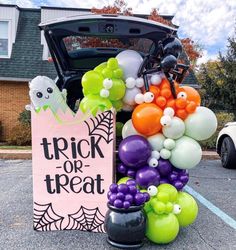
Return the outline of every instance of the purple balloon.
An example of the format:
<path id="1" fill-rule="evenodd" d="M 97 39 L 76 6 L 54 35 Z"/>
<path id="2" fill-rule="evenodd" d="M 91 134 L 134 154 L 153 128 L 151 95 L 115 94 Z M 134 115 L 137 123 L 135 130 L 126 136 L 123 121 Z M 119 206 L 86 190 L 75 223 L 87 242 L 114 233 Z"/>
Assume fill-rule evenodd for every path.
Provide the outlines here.
<path id="1" fill-rule="evenodd" d="M 109 188 L 112 193 L 117 193 L 117 189 L 118 185 L 114 183 L 112 184 L 111 184 Z"/>
<path id="2" fill-rule="evenodd" d="M 129 191 L 129 189 L 127 185 L 125 184 L 119 184 L 117 190 L 118 188 L 118 192 L 120 192 L 124 194 L 127 194 Z"/>
<path id="3" fill-rule="evenodd" d="M 156 168 L 151 167 L 147 166 L 145 166 L 137 171 L 136 176 L 136 181 L 139 186 L 146 189 L 147 187 L 151 185 L 158 186 L 160 181 L 160 175 Z"/>
<path id="4" fill-rule="evenodd" d="M 188 175 L 181 175 L 179 178 L 179 179 L 183 184 L 187 184 L 187 183 L 189 179 Z"/>
<path id="5" fill-rule="evenodd" d="M 122 163 L 118 164 L 117 168 L 117 172 L 122 174 L 125 175 L 126 175 L 127 171 L 127 167 Z"/>
<path id="6" fill-rule="evenodd" d="M 122 208 L 123 206 L 123 202 L 121 200 L 117 199 L 115 200 L 113 205 L 117 208 Z"/>
<path id="7" fill-rule="evenodd" d="M 117 195 L 115 194 L 111 194 L 109 198 L 109 203 L 113 204 L 117 197 Z"/>
<path id="8" fill-rule="evenodd" d="M 133 196 L 131 194 L 127 194 L 126 196 L 125 194 L 125 201 L 128 201 L 131 205 L 133 202 Z"/>
<path id="9" fill-rule="evenodd" d="M 168 179 L 166 178 L 161 178 L 160 180 L 160 184 L 165 184 L 165 183 L 169 184 L 170 183 Z"/>
<path id="10" fill-rule="evenodd" d="M 122 201 L 125 199 L 125 195 L 123 193 L 119 192 L 116 194 L 116 198 Z"/>
<path id="11" fill-rule="evenodd" d="M 135 195 L 137 192 L 137 187 L 134 185 L 130 185 L 129 188 L 129 192 L 131 195 Z"/>
<path id="12" fill-rule="evenodd" d="M 145 202 L 148 202 L 150 199 L 150 195 L 146 192 L 143 193 L 143 194 L 145 198 Z"/>
<path id="13" fill-rule="evenodd" d="M 136 170 L 132 169 L 128 169 L 127 174 L 127 176 L 131 178 L 135 178 L 136 174 Z"/>
<path id="14" fill-rule="evenodd" d="M 181 190 L 184 186 L 184 184 L 180 181 L 176 180 L 178 181 L 173 182 L 174 187 L 178 190 Z"/>
<path id="15" fill-rule="evenodd" d="M 143 166 L 147 163 L 148 158 L 151 156 L 151 152 L 152 150 L 150 145 L 148 141 L 144 137 L 137 135 L 134 135 L 127 137 L 120 142 L 118 153 L 119 151 L 119 156 L 121 161 L 126 165 L 133 168 L 139 168 Z"/>
<path id="16" fill-rule="evenodd" d="M 158 161 L 158 170 L 161 176 L 167 176 L 171 173 L 172 169 L 172 163 L 171 165 L 170 161 L 162 159 L 161 157 Z"/>
<path id="17" fill-rule="evenodd" d="M 134 179 L 131 179 L 127 180 L 126 184 L 129 186 L 132 185 L 136 185 L 136 181 Z"/>
<path id="18" fill-rule="evenodd" d="M 178 174 L 174 173 L 171 173 L 168 177 L 171 183 L 172 182 L 173 182 L 177 180 L 178 178 Z"/>
<path id="19" fill-rule="evenodd" d="M 145 198 L 144 194 L 139 192 L 139 193 L 136 194 L 134 198 L 135 202 L 135 205 L 139 206 L 145 203 Z"/>
<path id="20" fill-rule="evenodd" d="M 128 209 L 130 206 L 131 205 L 129 201 L 124 201 L 123 204 L 123 208 Z"/>

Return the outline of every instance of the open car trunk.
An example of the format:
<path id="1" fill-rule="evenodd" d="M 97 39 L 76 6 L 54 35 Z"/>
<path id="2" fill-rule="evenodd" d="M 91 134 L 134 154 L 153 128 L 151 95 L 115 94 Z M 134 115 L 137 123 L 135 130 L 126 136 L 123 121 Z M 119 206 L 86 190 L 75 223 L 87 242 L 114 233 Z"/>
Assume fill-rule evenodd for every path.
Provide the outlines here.
<path id="1" fill-rule="evenodd" d="M 108 60 L 110 57 L 114 57 L 123 50 L 130 49 L 137 51 L 143 56 L 150 54 L 154 55 L 157 51 L 159 41 L 167 38 L 168 36 L 176 34 L 176 28 L 171 27 L 152 21 L 140 18 L 127 16 L 107 15 L 97 15 L 91 14 L 89 15 L 81 15 L 58 19 L 45 23 L 41 23 L 39 26 L 43 31 L 53 60 L 58 74 L 58 79 L 57 84 L 60 89 L 66 88 L 68 93 L 67 100 L 69 107 L 74 109 L 75 102 L 83 97 L 81 82 L 81 78 L 85 72 Z"/>

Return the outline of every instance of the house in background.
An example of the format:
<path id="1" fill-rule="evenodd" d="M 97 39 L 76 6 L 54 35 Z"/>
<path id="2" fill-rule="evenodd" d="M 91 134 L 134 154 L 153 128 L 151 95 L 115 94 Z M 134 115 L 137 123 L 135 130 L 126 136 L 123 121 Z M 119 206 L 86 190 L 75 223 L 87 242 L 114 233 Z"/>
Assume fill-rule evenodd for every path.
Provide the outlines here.
<path id="1" fill-rule="evenodd" d="M 0 141 L 4 141 L 8 139 L 12 129 L 18 121 L 19 114 L 24 110 L 26 104 L 30 103 L 28 92 L 28 82 L 37 75 L 45 75 L 53 79 L 57 76 L 53 63 L 48 61 L 49 53 L 43 34 L 38 27 L 39 23 L 62 17 L 91 13 L 90 9 L 68 8 L 42 7 L 39 9 L 32 9 L 20 8 L 15 5 L 0 4 L 0 123 L 1 128 Z M 197 80 L 193 72 L 190 70 L 190 74 L 185 78 L 184 83 L 194 86 L 198 86 Z M 168 15 L 162 17 L 171 21 L 173 16 Z M 135 15 L 139 17 L 147 18 L 147 15 Z"/>

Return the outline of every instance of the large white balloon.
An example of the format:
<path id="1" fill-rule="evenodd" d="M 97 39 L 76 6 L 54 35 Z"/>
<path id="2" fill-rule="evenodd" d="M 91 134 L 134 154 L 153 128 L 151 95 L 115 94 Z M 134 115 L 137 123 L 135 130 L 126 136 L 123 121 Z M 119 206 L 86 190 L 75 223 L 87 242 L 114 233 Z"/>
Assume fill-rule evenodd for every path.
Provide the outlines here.
<path id="1" fill-rule="evenodd" d="M 137 74 L 140 66 L 142 64 L 143 60 L 142 56 L 137 52 L 133 50 L 124 50 L 116 56 L 116 58 L 118 61 L 120 68 L 123 70 L 124 74 L 124 79 L 127 79 L 128 77 L 132 77 L 135 79 L 137 78 Z"/>
<path id="2" fill-rule="evenodd" d="M 164 142 L 166 138 L 165 137 L 162 133 L 158 133 L 156 134 L 151 136 L 147 138 L 152 148 L 152 150 L 161 151 L 161 149 L 165 148 L 164 147 Z"/>
<path id="3" fill-rule="evenodd" d="M 122 129 L 122 137 L 123 139 L 129 136 L 134 135 L 140 135 L 136 130 L 133 125 L 132 121 L 131 119 L 127 121 L 124 125 Z"/>
<path id="4" fill-rule="evenodd" d="M 123 101 L 124 103 L 130 105 L 128 106 L 132 106 L 136 105 L 135 98 L 136 95 L 142 92 L 141 91 L 139 88 L 135 87 L 131 89 L 127 88 L 125 94 L 124 98 L 123 96 Z"/>
<path id="5" fill-rule="evenodd" d="M 176 140 L 176 145 L 174 149 L 171 152 L 170 162 L 177 168 L 184 169 L 190 169 L 196 166 L 200 161 L 202 156 L 202 152 L 201 147 L 198 142 L 191 138 L 186 136 L 184 136 Z"/>
<path id="6" fill-rule="evenodd" d="M 173 117 L 169 126 L 163 126 L 162 131 L 163 133 L 167 138 L 176 139 L 180 138 L 184 134 L 185 130 L 185 125 L 183 121 L 179 118 L 177 117 Z"/>
<path id="7" fill-rule="evenodd" d="M 185 128 L 186 126 L 185 134 L 190 137 L 196 140 L 200 141 L 205 140 L 211 137 L 215 132 L 217 128 L 217 119 L 214 113 L 209 109 L 205 107 L 199 106 L 194 113 L 189 115 L 185 121 Z"/>

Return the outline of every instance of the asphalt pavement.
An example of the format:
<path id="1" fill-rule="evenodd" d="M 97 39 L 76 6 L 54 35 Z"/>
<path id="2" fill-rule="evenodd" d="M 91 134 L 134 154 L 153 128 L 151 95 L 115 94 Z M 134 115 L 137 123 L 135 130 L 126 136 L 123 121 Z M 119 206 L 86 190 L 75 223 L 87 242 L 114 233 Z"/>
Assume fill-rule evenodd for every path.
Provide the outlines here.
<path id="1" fill-rule="evenodd" d="M 61 249 L 65 250 L 78 249 L 88 250 L 97 249 L 101 250 L 106 249 L 114 249 L 107 245 L 105 238 L 105 234 L 76 231 L 68 231 L 38 232 L 34 231 L 32 223 L 33 219 L 32 182 L 32 164 L 30 160 L 0 160 L 0 247 L 1 250 L 29 250 L 57 250 Z M 199 208 L 199 214 L 195 223 L 186 228 L 182 228 L 177 238 L 173 243 L 166 245 L 155 245 L 147 241 L 145 243 L 143 249 L 172 249 L 170 250 L 195 249 L 204 250 L 212 249 L 227 250 L 236 249 L 236 231 L 223 220 L 222 213 L 214 213 L 202 203 L 198 202 Z M 236 170 L 227 170 L 222 168 L 219 160 L 214 160 L 210 161 L 203 161 L 194 169 L 190 171 L 190 180 L 188 186 L 192 189 L 197 192 L 218 209 L 230 217 L 232 221 L 236 220 Z"/>

